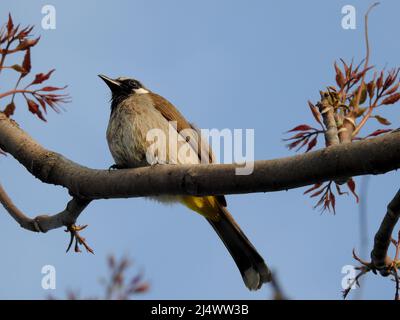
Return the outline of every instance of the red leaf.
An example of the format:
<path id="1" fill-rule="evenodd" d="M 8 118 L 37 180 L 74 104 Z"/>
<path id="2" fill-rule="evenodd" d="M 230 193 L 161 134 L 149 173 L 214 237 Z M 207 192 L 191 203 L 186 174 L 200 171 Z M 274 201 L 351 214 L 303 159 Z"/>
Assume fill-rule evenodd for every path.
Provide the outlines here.
<path id="1" fill-rule="evenodd" d="M 314 148 L 317 142 L 317 136 L 315 136 L 309 143 L 307 148 L 306 151 L 307 152 Z"/>
<path id="2" fill-rule="evenodd" d="M 378 136 L 378 135 L 392 131 L 392 129 L 379 129 L 375 131 L 367 136 L 366 137 L 366 138 L 374 136 Z"/>
<path id="3" fill-rule="evenodd" d="M 349 68 L 348 66 L 343 59 L 340 59 L 343 65 L 346 77 L 350 76 L 349 75 Z"/>
<path id="4" fill-rule="evenodd" d="M 10 12 L 9 15 L 7 25 L 7 30 L 9 38 L 10 40 L 11 33 L 13 29 L 14 25 L 13 26 L 13 22 Z"/>
<path id="5" fill-rule="evenodd" d="M 35 102 L 33 100 L 27 99 L 27 102 L 30 113 L 31 111 L 34 115 L 35 114 L 42 120 L 46 122 L 46 120 L 43 115 L 39 108 L 39 105 Z"/>
<path id="6" fill-rule="evenodd" d="M 396 103 L 400 98 L 400 93 L 396 93 L 394 94 L 393 94 L 384 99 L 382 102 L 383 105 L 387 105 Z"/>
<path id="7" fill-rule="evenodd" d="M 296 153 L 298 151 L 308 143 L 309 139 L 309 137 L 307 137 L 304 141 L 303 139 L 303 143 L 296 149 Z"/>
<path id="8" fill-rule="evenodd" d="M 382 117 L 378 115 L 374 115 L 376 116 L 373 116 L 378 122 L 384 125 L 391 125 L 391 122 L 387 120 L 388 119 Z"/>
<path id="9" fill-rule="evenodd" d="M 22 65 L 24 72 L 21 73 L 21 77 L 23 77 L 27 75 L 30 72 L 31 68 L 31 62 L 30 53 L 30 49 L 27 49 L 26 51 Z"/>
<path id="10" fill-rule="evenodd" d="M 48 86 L 44 87 L 36 91 L 48 91 L 46 92 L 53 91 L 62 90 L 66 88 L 66 86 L 62 87 L 57 87 Z"/>
<path id="11" fill-rule="evenodd" d="M 396 92 L 400 85 L 400 83 L 397 83 L 384 93 L 386 94 L 384 95 L 390 95 Z"/>
<path id="12" fill-rule="evenodd" d="M 330 190 L 330 200 L 331 206 L 333 210 L 334 214 L 336 214 L 335 207 L 335 196 Z"/>
<path id="13" fill-rule="evenodd" d="M 315 184 L 310 188 L 306 190 L 303 194 L 306 194 L 314 190 L 319 188 L 322 184 L 321 183 L 317 183 Z"/>
<path id="14" fill-rule="evenodd" d="M 30 34 L 33 29 L 33 26 L 27 26 L 27 27 L 21 30 L 17 36 L 18 39 L 21 40 L 22 40 Z"/>
<path id="15" fill-rule="evenodd" d="M 336 81 L 337 85 L 341 88 L 343 87 L 345 83 L 345 79 L 342 72 L 338 66 L 337 65 L 336 61 L 335 60 L 334 66 L 336 73 Z"/>
<path id="16" fill-rule="evenodd" d="M 149 289 L 149 285 L 146 283 L 144 283 L 140 285 L 135 288 L 134 291 L 136 293 L 143 293 L 148 291 Z"/>
<path id="17" fill-rule="evenodd" d="M 47 113 L 46 104 L 43 98 L 37 97 L 36 98 L 37 100 L 43 109 L 45 113 Z"/>
<path id="18" fill-rule="evenodd" d="M 307 131 L 313 129 L 313 128 L 305 124 L 301 124 L 303 125 L 299 125 L 288 131 L 286 132 L 302 131 Z"/>
<path id="19" fill-rule="evenodd" d="M 6 107 L 4 111 L 4 114 L 8 117 L 9 117 L 14 114 L 15 109 L 15 105 L 12 101 L 11 103 L 9 103 Z"/>
<path id="20" fill-rule="evenodd" d="M 315 119 L 322 127 L 323 125 L 321 121 L 321 117 L 320 112 L 319 112 L 317 107 L 313 105 L 309 100 L 308 103 L 308 104 Z"/>
<path id="21" fill-rule="evenodd" d="M 384 74 L 382 70 L 379 77 L 378 77 L 376 85 L 379 90 L 382 86 L 383 84 L 383 80 Z"/>
<path id="22" fill-rule="evenodd" d="M 20 51 L 26 50 L 27 49 L 36 45 L 40 39 L 40 37 L 39 37 L 35 39 L 29 39 L 21 41 L 17 47 L 16 46 L 15 50 Z"/>
<path id="23" fill-rule="evenodd" d="M 351 178 L 347 181 L 347 185 L 354 196 L 355 196 L 357 204 L 359 202 L 359 198 L 355 191 L 355 183 L 353 179 Z"/>
<path id="24" fill-rule="evenodd" d="M 51 75 L 55 70 L 56 69 L 52 69 L 46 74 L 42 73 L 36 74 L 35 78 L 31 84 L 31 85 L 38 84 L 39 84 L 49 79 Z"/>
<path id="25" fill-rule="evenodd" d="M 300 132 L 296 134 L 292 137 L 285 139 L 282 140 L 286 141 L 293 140 L 301 138 L 308 133 L 304 132 Z"/>
<path id="26" fill-rule="evenodd" d="M 310 198 L 318 196 L 320 194 L 324 191 L 325 191 L 325 188 L 322 188 L 309 196 L 312 197 Z M 322 201 L 323 197 L 322 197 L 317 205 L 317 206 L 321 205 L 319 204 L 322 203 L 323 199 Z"/>
<path id="27" fill-rule="evenodd" d="M 300 139 L 298 140 L 297 140 L 285 146 L 289 149 L 290 150 L 297 146 L 302 140 Z"/>

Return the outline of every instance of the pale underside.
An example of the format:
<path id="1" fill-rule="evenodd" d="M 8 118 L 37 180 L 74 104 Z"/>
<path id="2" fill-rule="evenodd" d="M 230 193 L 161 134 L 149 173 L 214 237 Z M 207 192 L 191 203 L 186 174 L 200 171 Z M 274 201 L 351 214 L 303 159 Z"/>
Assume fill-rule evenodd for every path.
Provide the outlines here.
<path id="1" fill-rule="evenodd" d="M 182 130 L 180 134 L 175 125 L 170 123 L 157 109 L 153 107 L 150 94 L 143 93 L 133 95 L 122 102 L 114 111 L 111 116 L 107 130 L 107 139 L 110 150 L 116 164 L 122 167 L 131 168 L 161 164 L 199 164 L 201 161 L 199 157 L 199 149 L 205 161 L 212 161 L 209 155 L 211 150 L 206 140 L 201 138 L 199 130 L 193 128 Z M 167 147 L 160 150 L 154 140 L 154 134 L 158 134 L 158 130 L 165 133 Z M 158 196 L 150 198 L 165 203 L 177 202 L 181 200 L 180 196 Z"/>

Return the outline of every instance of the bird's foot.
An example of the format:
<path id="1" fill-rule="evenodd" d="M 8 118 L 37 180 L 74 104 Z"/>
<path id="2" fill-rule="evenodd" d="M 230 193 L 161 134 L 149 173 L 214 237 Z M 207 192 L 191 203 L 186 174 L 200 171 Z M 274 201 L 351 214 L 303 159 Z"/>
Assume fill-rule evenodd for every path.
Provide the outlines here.
<path id="1" fill-rule="evenodd" d="M 109 172 L 113 170 L 123 169 L 124 168 L 120 165 L 114 164 L 110 166 L 108 170 Z"/>
<path id="2" fill-rule="evenodd" d="M 71 247 L 74 240 L 75 240 L 75 244 L 74 249 L 75 252 L 81 252 L 79 245 L 83 245 L 85 247 L 86 251 L 91 253 L 94 254 L 94 252 L 92 248 L 90 248 L 86 242 L 86 239 L 82 237 L 82 236 L 78 233 L 87 227 L 88 225 L 79 226 L 74 224 L 70 225 L 70 227 L 69 225 L 65 231 L 70 233 L 70 241 L 66 251 L 67 252 L 69 251 Z"/>

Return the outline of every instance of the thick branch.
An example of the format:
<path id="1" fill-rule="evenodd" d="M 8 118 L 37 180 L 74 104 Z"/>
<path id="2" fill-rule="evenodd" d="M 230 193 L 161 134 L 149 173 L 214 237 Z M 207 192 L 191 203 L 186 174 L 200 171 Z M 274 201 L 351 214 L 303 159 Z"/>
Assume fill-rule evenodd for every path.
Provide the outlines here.
<path id="1" fill-rule="evenodd" d="M 45 149 L 36 142 L 26 133 L 20 129 L 16 123 L 0 114 L 0 147 L 11 154 L 35 176 L 44 182 L 66 187 L 73 196 L 90 199 L 138 197 L 143 196 L 188 194 L 193 195 L 226 194 L 277 191 L 300 187 L 316 183 L 359 175 L 384 173 L 400 167 L 400 132 L 395 132 L 371 139 L 329 147 L 321 150 L 294 156 L 272 160 L 262 160 L 254 162 L 254 172 L 250 175 L 235 175 L 235 169 L 239 166 L 231 164 L 193 165 L 162 165 L 133 169 L 111 171 L 90 169 L 77 164 L 56 153 Z"/>

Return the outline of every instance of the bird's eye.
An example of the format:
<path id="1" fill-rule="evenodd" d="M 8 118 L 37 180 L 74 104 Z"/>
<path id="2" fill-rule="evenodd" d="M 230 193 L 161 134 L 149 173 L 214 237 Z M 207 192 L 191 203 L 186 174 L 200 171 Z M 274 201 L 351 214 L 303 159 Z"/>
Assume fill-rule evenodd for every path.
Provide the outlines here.
<path id="1" fill-rule="evenodd" d="M 129 85 L 130 87 L 134 89 L 138 89 L 139 87 L 136 81 L 132 80 L 130 80 Z"/>

